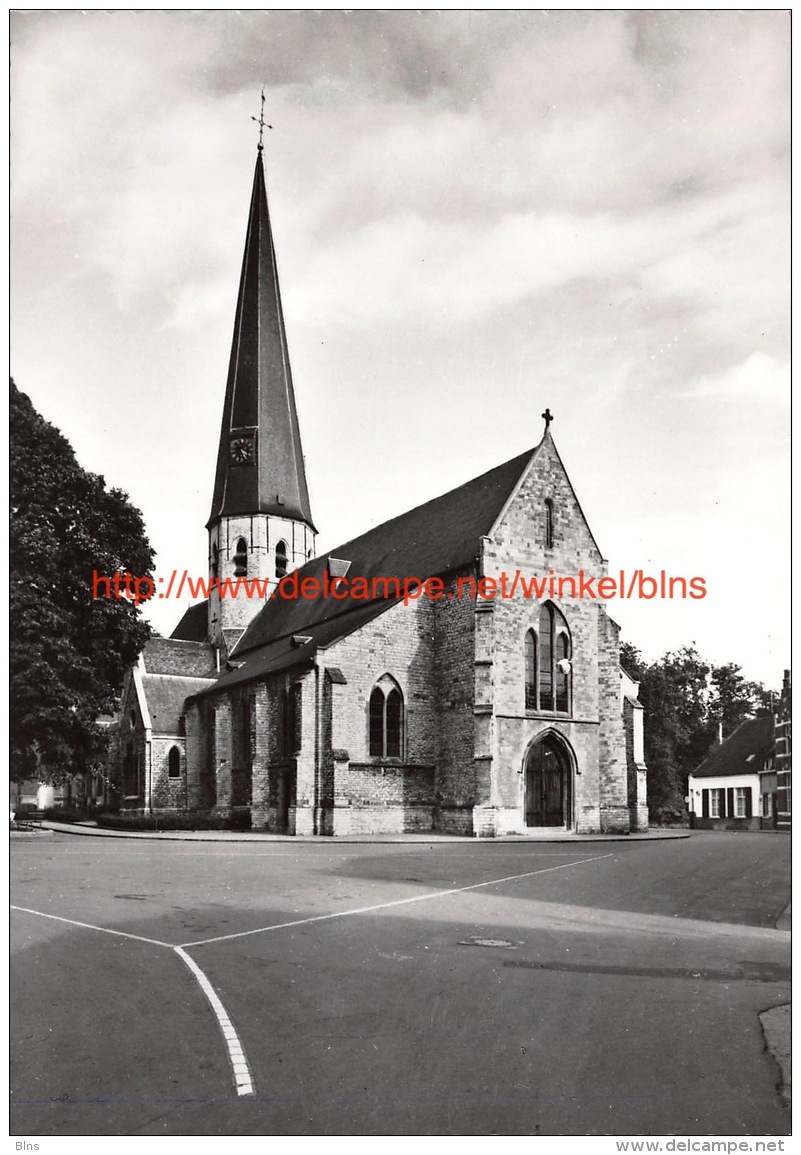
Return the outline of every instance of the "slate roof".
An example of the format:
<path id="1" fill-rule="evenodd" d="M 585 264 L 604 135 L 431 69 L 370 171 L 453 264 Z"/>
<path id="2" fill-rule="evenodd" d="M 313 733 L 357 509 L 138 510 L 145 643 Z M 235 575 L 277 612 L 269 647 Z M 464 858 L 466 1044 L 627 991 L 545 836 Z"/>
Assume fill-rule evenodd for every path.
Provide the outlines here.
<path id="1" fill-rule="evenodd" d="M 370 590 L 375 577 L 421 578 L 442 575 L 473 564 L 479 553 L 479 538 L 489 533 L 540 446 L 536 447 L 449 492 L 395 518 L 307 563 L 282 581 L 280 589 L 298 588 L 304 577 L 316 577 L 321 584 L 330 557 L 349 561 L 348 584 L 358 577 L 367 578 Z M 220 689 L 286 668 L 311 664 L 318 649 L 332 644 L 387 610 L 398 599 L 312 598 L 279 596 L 265 604 L 237 646 L 227 669 L 216 684 Z M 312 639 L 302 646 L 292 641 L 302 635 Z"/>
<path id="2" fill-rule="evenodd" d="M 350 585 L 356 577 L 365 577 L 372 589 L 372 579 L 382 577 L 418 577 L 422 580 L 471 564 L 479 555 L 479 538 L 489 533 L 535 451 L 528 451 L 451 491 L 392 519 L 310 561 L 282 581 L 278 596 L 266 605 L 250 625 L 237 648 L 236 656 L 240 658 L 248 651 L 288 634 L 299 634 L 367 603 L 363 600 L 322 597 L 307 599 L 298 597 L 282 598 L 280 589 L 290 590 L 305 577 L 316 577 L 321 583 L 330 557 L 350 561 L 346 579 Z"/>
<path id="3" fill-rule="evenodd" d="M 213 685 L 211 678 L 184 677 L 162 674 L 150 674 L 146 673 L 141 676 L 153 733 L 176 735 L 180 734 L 180 719 L 184 711 L 184 704 L 188 698 Z"/>
<path id="4" fill-rule="evenodd" d="M 203 601 L 188 608 L 170 636 L 174 640 L 198 642 L 206 642 L 208 626 L 208 600 Z"/>
<path id="5" fill-rule="evenodd" d="M 256 163 L 231 350 L 212 506 L 208 526 L 221 517 L 260 512 L 303 521 L 313 528 L 280 293 L 276 259 L 267 203 L 262 157 L 259 150 Z M 244 455 L 232 461 L 232 448 Z"/>
<path id="6" fill-rule="evenodd" d="M 191 677 L 208 677 L 214 674 L 217 666 L 215 648 L 205 641 L 199 642 L 155 636 L 149 639 L 142 653 L 142 659 L 145 671 L 152 674 L 164 674 Z"/>
<path id="7" fill-rule="evenodd" d="M 773 718 L 769 716 L 745 721 L 722 743 L 714 747 L 698 767 L 692 773 L 693 778 L 716 777 L 726 777 L 758 773 L 762 769 L 764 760 L 774 749 L 774 725 Z"/>

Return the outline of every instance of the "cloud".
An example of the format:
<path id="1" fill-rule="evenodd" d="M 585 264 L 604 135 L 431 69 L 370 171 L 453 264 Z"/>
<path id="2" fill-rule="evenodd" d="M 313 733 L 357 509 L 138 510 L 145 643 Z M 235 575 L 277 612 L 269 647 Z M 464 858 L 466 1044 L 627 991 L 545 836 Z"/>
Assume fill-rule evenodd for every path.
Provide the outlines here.
<path id="1" fill-rule="evenodd" d="M 649 539 L 653 557 L 680 551 L 689 512 L 697 564 L 709 568 L 706 543 L 732 567 L 751 526 L 720 535 L 721 511 L 759 507 L 761 540 L 772 557 L 787 531 L 774 495 L 783 482 L 788 316 L 789 35 L 787 13 L 775 11 L 98 11 L 12 13 L 12 315 L 15 373 L 46 416 L 62 425 L 87 463 L 132 491 L 163 557 L 180 566 L 194 541 L 200 565 L 255 148 L 259 90 L 268 85 L 267 185 L 316 514 L 330 544 L 523 450 L 539 438 L 542 408 L 550 404 L 566 462 L 602 543 L 627 530 Z M 352 473 L 330 469 L 332 437 L 352 447 L 361 475 L 381 482 L 353 489 Z M 163 498 L 165 462 L 173 470 L 170 509 Z M 731 620 L 723 614 L 717 628 L 728 639 Z"/>
<path id="2" fill-rule="evenodd" d="M 761 352 L 754 352 L 742 362 L 720 373 L 704 375 L 680 396 L 711 397 L 733 402 L 751 399 L 789 406 L 791 387 L 791 372 L 789 363 L 780 360 Z"/>

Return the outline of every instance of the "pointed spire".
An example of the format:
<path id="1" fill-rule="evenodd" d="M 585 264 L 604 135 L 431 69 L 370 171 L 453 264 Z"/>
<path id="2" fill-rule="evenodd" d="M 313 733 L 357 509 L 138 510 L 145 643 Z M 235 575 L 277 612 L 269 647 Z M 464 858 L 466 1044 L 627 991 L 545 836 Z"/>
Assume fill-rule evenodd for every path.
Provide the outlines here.
<path id="1" fill-rule="evenodd" d="M 281 302 L 275 253 L 268 212 L 261 146 L 258 147 L 225 399 L 212 506 L 208 527 L 221 517 L 263 513 L 303 521 L 313 528 Z"/>

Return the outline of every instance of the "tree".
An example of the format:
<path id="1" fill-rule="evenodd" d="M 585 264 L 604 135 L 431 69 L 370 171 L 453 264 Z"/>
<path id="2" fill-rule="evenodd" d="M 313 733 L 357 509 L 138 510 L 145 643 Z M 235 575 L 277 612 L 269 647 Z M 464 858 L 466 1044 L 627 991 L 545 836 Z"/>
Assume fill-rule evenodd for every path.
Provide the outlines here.
<path id="1" fill-rule="evenodd" d="M 747 716 L 763 716 L 771 713 L 771 695 L 761 684 L 746 681 L 742 676 L 741 667 L 732 662 L 724 665 L 713 667 L 711 674 L 711 687 L 710 716 L 715 725 L 722 727 L 722 738 L 728 738 Z"/>
<path id="2" fill-rule="evenodd" d="M 11 776 L 57 779 L 65 773 L 87 769 L 102 755 L 105 740 L 97 717 L 114 711 L 124 673 L 134 662 L 151 632 L 137 605 L 125 598 L 94 596 L 93 575 L 113 576 L 116 572 L 150 577 L 154 555 L 145 534 L 141 513 L 130 504 L 126 494 L 117 489 L 106 490 L 104 478 L 81 469 L 70 445 L 59 430 L 42 418 L 12 380 L 10 425 L 11 459 L 10 596 Z"/>
<path id="3" fill-rule="evenodd" d="M 639 699 L 645 709 L 644 732 L 645 758 L 648 769 L 648 803 L 652 818 L 655 822 L 675 820 L 684 816 L 688 776 L 700 763 L 717 740 L 721 722 L 725 738 L 750 714 L 770 712 L 770 694 L 760 684 L 745 682 L 736 664 L 714 666 L 699 655 L 694 646 L 686 646 L 649 664 L 630 643 L 621 644 L 620 661 L 627 672 L 640 683 Z"/>

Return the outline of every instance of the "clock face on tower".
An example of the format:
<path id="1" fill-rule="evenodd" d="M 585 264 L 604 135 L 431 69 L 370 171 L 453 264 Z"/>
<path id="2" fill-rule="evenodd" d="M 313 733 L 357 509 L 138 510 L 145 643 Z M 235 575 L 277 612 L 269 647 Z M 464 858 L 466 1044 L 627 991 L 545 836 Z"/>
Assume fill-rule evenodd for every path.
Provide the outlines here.
<path id="1" fill-rule="evenodd" d="M 229 452 L 231 464 L 240 465 L 252 464 L 255 459 L 255 448 L 253 436 L 245 434 L 246 435 L 232 435 L 229 444 Z"/>

